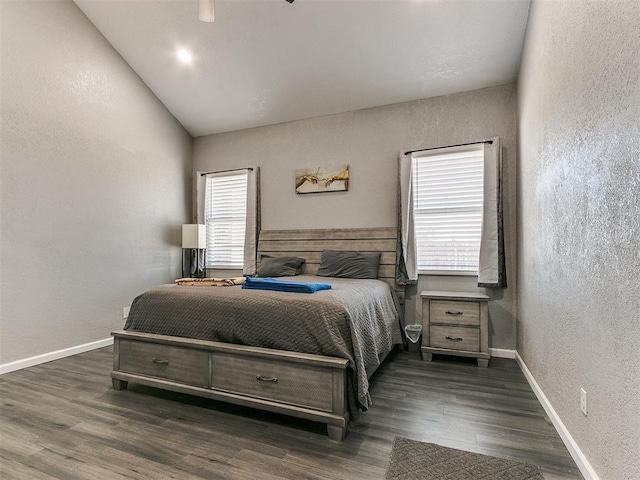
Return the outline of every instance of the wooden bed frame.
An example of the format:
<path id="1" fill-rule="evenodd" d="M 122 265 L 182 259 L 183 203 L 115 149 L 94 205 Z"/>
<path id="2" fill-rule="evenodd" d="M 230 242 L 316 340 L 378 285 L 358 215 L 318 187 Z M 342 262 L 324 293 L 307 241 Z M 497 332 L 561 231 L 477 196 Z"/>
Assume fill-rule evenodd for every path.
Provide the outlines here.
<path id="1" fill-rule="evenodd" d="M 348 360 L 339 358 L 162 335 L 128 331 L 117 331 L 112 333 L 114 340 L 113 370 L 111 374 L 114 389 L 121 390 L 130 382 L 208 398 L 326 423 L 329 439 L 343 441 L 348 429 L 349 415 L 347 407 L 347 374 Z M 321 253 L 325 249 L 349 251 L 382 252 L 379 278 L 395 287 L 396 228 L 377 228 L 372 229 L 262 231 L 257 253 L 273 256 L 298 256 L 306 259 L 304 274 L 316 274 L 319 265 Z"/>

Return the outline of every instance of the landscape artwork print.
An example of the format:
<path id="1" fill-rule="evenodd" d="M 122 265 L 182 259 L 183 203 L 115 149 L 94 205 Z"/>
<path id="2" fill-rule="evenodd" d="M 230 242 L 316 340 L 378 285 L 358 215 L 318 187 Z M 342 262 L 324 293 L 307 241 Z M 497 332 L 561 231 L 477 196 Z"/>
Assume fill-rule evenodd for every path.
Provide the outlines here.
<path id="1" fill-rule="evenodd" d="M 349 183 L 349 165 L 338 165 L 334 166 L 317 167 L 301 169 L 296 169 L 295 173 L 296 185 L 295 190 L 297 194 L 317 193 L 337 191 L 348 191 Z"/>

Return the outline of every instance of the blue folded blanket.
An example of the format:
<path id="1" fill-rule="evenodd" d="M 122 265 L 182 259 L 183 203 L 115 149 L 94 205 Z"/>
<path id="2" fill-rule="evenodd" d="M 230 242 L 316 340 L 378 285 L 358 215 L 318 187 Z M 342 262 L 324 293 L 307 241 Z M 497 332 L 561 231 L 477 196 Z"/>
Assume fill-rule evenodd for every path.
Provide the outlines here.
<path id="1" fill-rule="evenodd" d="M 308 282 L 296 282 L 277 280 L 270 277 L 261 278 L 247 277 L 245 281 L 242 285 L 242 289 L 254 289 L 298 293 L 314 293 L 320 290 L 332 289 L 330 284 Z"/>

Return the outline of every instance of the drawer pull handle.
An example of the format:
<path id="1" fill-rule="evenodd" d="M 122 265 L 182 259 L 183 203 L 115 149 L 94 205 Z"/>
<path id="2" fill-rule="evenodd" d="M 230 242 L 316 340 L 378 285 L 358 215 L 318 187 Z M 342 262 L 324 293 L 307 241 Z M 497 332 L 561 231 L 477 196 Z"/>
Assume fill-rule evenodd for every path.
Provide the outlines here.
<path id="1" fill-rule="evenodd" d="M 256 378 L 256 379 L 260 381 L 267 382 L 277 383 L 278 379 L 275 377 L 265 377 L 261 375 L 257 375 Z"/>
<path id="2" fill-rule="evenodd" d="M 450 341 L 455 342 L 459 342 L 463 340 L 463 338 L 458 337 L 454 338 L 449 336 L 446 336 L 445 338 Z"/>
<path id="3" fill-rule="evenodd" d="M 159 365 L 167 365 L 169 364 L 169 360 L 162 360 L 157 358 L 153 358 L 153 363 Z"/>
<path id="4" fill-rule="evenodd" d="M 448 315 L 456 316 L 463 315 L 463 312 L 459 311 L 453 311 L 448 310 L 448 311 L 444 312 Z"/>

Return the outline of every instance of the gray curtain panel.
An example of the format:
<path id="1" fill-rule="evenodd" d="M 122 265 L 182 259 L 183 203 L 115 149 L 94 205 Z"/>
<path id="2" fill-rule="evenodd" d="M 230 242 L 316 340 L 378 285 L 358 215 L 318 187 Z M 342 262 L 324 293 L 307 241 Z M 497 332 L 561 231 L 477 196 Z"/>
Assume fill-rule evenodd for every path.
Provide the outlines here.
<path id="1" fill-rule="evenodd" d="M 245 237 L 243 275 L 248 276 L 252 276 L 256 274 L 257 268 L 257 249 L 260 229 L 261 225 L 260 204 L 260 180 L 259 167 L 254 167 L 248 171 L 247 184 L 247 207 Z"/>
<path id="2" fill-rule="evenodd" d="M 507 284 L 506 273 L 504 239 L 502 189 L 502 146 L 500 137 L 492 137 L 493 144 L 484 144 L 484 199 L 482 228 L 479 261 L 478 286 L 490 288 L 506 288 Z"/>
<path id="3" fill-rule="evenodd" d="M 413 212 L 413 195 L 412 188 L 413 164 L 411 155 L 404 155 L 404 152 L 400 152 L 398 159 L 397 211 L 397 224 L 396 273 L 396 285 L 401 286 L 417 283 L 418 276 L 417 269 L 417 248 L 415 236 Z"/>

